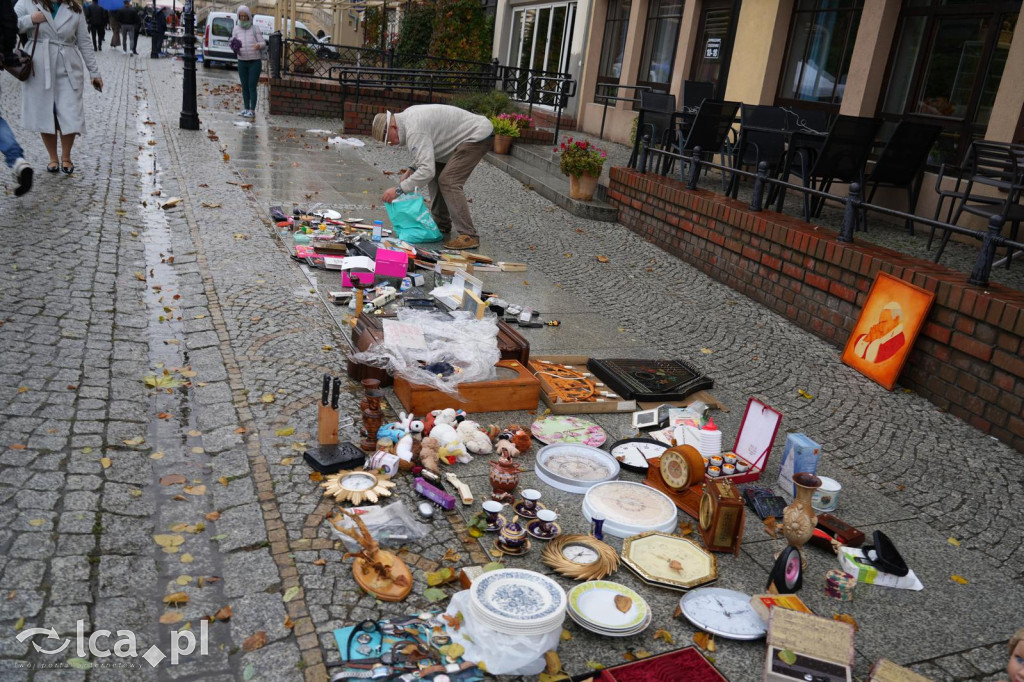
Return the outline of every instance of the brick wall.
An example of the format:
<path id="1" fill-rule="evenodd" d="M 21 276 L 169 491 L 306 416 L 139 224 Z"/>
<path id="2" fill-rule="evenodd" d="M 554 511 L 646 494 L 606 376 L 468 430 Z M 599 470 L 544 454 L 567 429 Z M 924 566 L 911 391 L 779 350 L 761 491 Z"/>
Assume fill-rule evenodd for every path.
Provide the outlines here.
<path id="1" fill-rule="evenodd" d="M 1024 293 L 994 283 L 984 289 L 967 284 L 967 275 L 864 242 L 838 243 L 834 232 L 773 212 L 752 213 L 744 204 L 704 190 L 689 191 L 681 182 L 624 168 L 612 168 L 608 197 L 619 210 L 619 221 L 639 235 L 840 348 L 844 347 L 877 272 L 886 272 L 937 294 L 929 317 L 899 378 L 900 384 L 913 389 L 943 409 L 1024 452 Z"/>

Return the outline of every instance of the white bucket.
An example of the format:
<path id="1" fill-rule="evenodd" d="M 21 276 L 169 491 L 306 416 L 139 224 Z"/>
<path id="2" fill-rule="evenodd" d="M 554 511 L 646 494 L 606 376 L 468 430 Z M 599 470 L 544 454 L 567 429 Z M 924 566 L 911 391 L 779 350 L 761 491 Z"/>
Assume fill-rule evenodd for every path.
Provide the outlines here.
<path id="1" fill-rule="evenodd" d="M 812 500 L 812 506 L 814 510 L 822 512 L 832 512 L 836 510 L 842 486 L 834 479 L 824 476 L 818 476 L 822 483 L 820 487 L 813 493 Z"/>

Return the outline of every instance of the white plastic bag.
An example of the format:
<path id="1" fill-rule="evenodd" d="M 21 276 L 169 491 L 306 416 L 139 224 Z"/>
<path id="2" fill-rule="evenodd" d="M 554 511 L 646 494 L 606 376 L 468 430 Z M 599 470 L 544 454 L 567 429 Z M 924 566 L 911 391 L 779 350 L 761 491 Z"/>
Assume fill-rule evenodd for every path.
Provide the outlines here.
<path id="1" fill-rule="evenodd" d="M 453 642 L 464 647 L 463 659 L 475 663 L 483 662 L 489 674 L 496 675 L 536 676 L 545 669 L 545 652 L 558 649 L 562 630 L 561 623 L 544 635 L 525 636 L 500 633 L 473 619 L 470 607 L 470 591 L 464 590 L 452 595 L 446 614 L 453 617 L 461 612 L 462 622 L 457 632 L 446 626 L 446 630 Z"/>

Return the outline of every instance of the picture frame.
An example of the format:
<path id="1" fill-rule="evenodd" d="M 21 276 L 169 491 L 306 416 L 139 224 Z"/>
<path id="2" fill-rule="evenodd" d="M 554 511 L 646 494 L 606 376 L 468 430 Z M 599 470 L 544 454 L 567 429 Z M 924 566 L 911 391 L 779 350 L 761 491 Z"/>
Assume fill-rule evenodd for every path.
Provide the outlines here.
<path id="1" fill-rule="evenodd" d="M 843 362 L 889 390 L 893 389 L 918 335 L 923 326 L 935 297 L 934 293 L 883 272 L 878 272 L 859 317 L 849 337 L 841 358 Z"/>
<path id="2" fill-rule="evenodd" d="M 482 319 L 488 307 L 479 296 L 474 293 L 470 288 L 465 288 L 463 292 L 461 309 L 469 312 L 473 314 L 474 318 L 478 320 Z"/>

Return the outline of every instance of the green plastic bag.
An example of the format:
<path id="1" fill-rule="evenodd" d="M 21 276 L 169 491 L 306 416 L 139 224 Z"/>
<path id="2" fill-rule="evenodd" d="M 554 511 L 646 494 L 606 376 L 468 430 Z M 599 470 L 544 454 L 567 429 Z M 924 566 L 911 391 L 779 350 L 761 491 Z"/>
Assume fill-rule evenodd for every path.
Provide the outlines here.
<path id="1" fill-rule="evenodd" d="M 402 196 L 390 203 L 386 204 L 386 209 L 397 237 L 402 240 L 412 243 L 436 242 L 442 239 L 442 235 L 430 213 L 422 196 L 416 193 Z"/>

